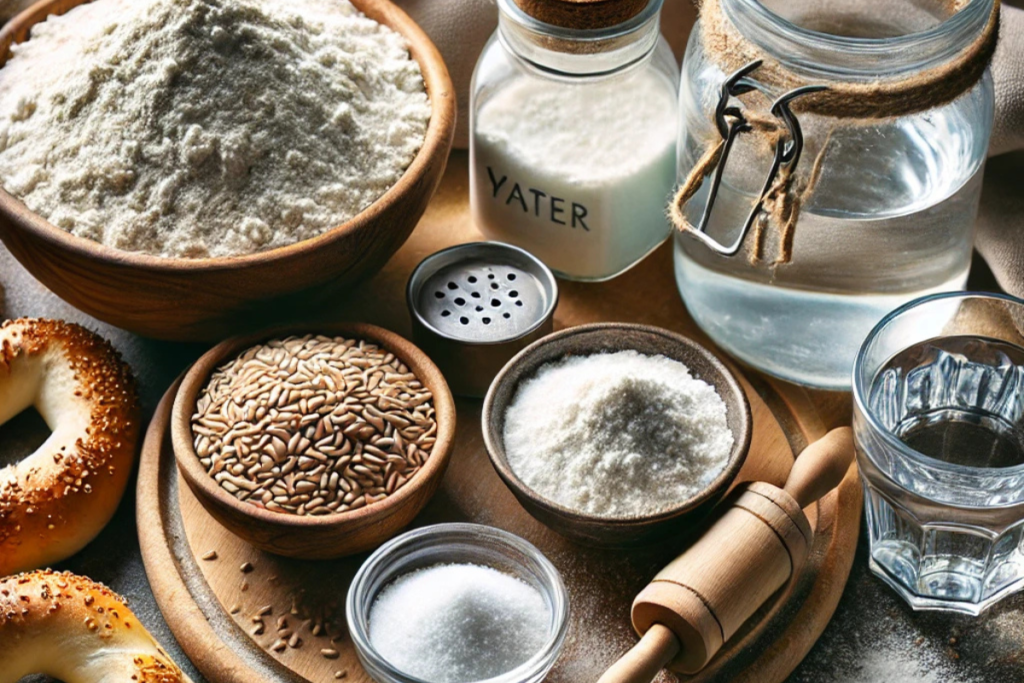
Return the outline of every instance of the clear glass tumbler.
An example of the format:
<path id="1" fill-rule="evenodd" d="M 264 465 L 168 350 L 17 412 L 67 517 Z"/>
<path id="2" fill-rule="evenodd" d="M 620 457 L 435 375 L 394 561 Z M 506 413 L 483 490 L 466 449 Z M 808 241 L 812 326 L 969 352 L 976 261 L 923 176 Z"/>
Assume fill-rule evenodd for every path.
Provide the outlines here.
<path id="1" fill-rule="evenodd" d="M 917 609 L 956 611 L 977 615 L 1007 595 L 1024 589 L 1024 353 L 1024 301 L 1000 295 L 951 293 L 922 298 L 897 310 L 882 320 L 865 341 L 854 368 L 854 425 L 858 459 L 864 488 L 872 570 Z"/>

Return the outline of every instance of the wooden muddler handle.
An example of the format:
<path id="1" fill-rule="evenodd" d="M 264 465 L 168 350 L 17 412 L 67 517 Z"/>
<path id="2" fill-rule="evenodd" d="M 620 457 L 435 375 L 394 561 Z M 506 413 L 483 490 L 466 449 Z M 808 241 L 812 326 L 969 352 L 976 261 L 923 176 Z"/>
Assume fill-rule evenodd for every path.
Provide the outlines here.
<path id="1" fill-rule="evenodd" d="M 796 461 L 784 489 L 765 483 L 754 483 L 742 490 L 722 516 L 685 552 L 662 570 L 634 601 L 632 613 L 633 625 L 642 638 L 638 644 L 602 676 L 599 683 L 649 683 L 662 667 L 688 675 L 700 671 L 739 628 L 804 564 L 813 542 L 812 528 L 802 510 L 839 485 L 845 476 L 853 459 L 852 431 L 845 427 L 834 430 L 807 448 Z"/>

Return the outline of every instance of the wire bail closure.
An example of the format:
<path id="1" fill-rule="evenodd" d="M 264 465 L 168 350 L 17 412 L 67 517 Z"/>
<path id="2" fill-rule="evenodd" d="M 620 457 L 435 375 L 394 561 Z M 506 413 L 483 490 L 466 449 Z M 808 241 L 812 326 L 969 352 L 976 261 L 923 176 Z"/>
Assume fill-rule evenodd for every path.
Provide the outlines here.
<path id="1" fill-rule="evenodd" d="M 755 130 L 739 106 L 729 106 L 732 99 L 756 90 L 768 96 L 772 95 L 763 85 L 748 76 L 762 65 L 762 60 L 754 60 L 736 71 L 723 83 L 715 114 L 715 123 L 723 142 L 720 156 L 715 163 L 707 201 L 699 224 L 694 229 L 685 231 L 720 255 L 730 257 L 738 253 L 758 217 L 762 212 L 781 170 L 785 169 L 789 175 L 794 172 L 802 154 L 804 140 L 800 124 L 789 105 L 796 99 L 812 93 L 828 90 L 828 86 L 818 85 L 800 86 L 776 98 L 770 109 L 771 114 L 782 122 L 788 134 L 778 136 L 772 164 L 757 201 L 752 208 L 738 236 L 732 245 L 726 246 L 707 234 L 707 229 L 720 186 L 724 169 L 728 161 L 733 144 L 740 134 Z"/>

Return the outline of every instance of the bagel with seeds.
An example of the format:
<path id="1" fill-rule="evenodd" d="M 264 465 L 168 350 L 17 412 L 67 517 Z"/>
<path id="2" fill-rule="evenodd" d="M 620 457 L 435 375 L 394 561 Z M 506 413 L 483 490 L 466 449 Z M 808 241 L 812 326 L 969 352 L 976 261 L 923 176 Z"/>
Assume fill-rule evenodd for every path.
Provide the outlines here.
<path id="1" fill-rule="evenodd" d="M 53 320 L 25 319 L 4 322 L 0 329 L 0 425 L 33 405 L 53 433 L 29 457 L 0 469 L 0 576 L 51 565 L 71 556 L 91 541 L 110 520 L 125 490 L 135 458 L 140 418 L 135 383 L 128 367 L 109 343 L 81 326 Z"/>
<path id="2" fill-rule="evenodd" d="M 76 575 L 45 570 L 0 579 L 0 683 L 16 683 L 24 676 L 41 673 L 68 683 L 179 683 L 189 681 L 130 610 L 124 600 L 101 584 Z"/>

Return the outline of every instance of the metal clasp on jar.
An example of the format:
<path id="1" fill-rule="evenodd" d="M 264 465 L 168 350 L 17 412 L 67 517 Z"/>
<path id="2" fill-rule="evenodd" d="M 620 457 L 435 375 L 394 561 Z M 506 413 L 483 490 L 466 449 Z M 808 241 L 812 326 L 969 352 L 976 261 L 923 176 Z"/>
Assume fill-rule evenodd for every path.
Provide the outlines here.
<path id="1" fill-rule="evenodd" d="M 740 134 L 754 129 L 740 107 L 730 105 L 731 99 L 756 90 L 770 97 L 770 93 L 765 86 L 748 76 L 763 64 L 761 60 L 754 60 L 735 72 L 723 83 L 715 114 L 715 123 L 724 143 L 720 157 L 715 167 L 706 205 L 699 223 L 694 230 L 688 232 L 718 254 L 725 256 L 732 256 L 739 252 L 750 230 L 758 216 L 764 209 L 764 204 L 781 170 L 785 167 L 791 172 L 795 171 L 803 149 L 803 135 L 798 119 L 789 107 L 792 102 L 801 96 L 829 89 L 821 85 L 807 85 L 789 91 L 775 99 L 770 109 L 771 115 L 780 120 L 789 135 L 780 135 L 777 140 L 772 164 L 759 196 L 734 243 L 728 246 L 707 235 L 707 229 L 733 143 Z"/>

